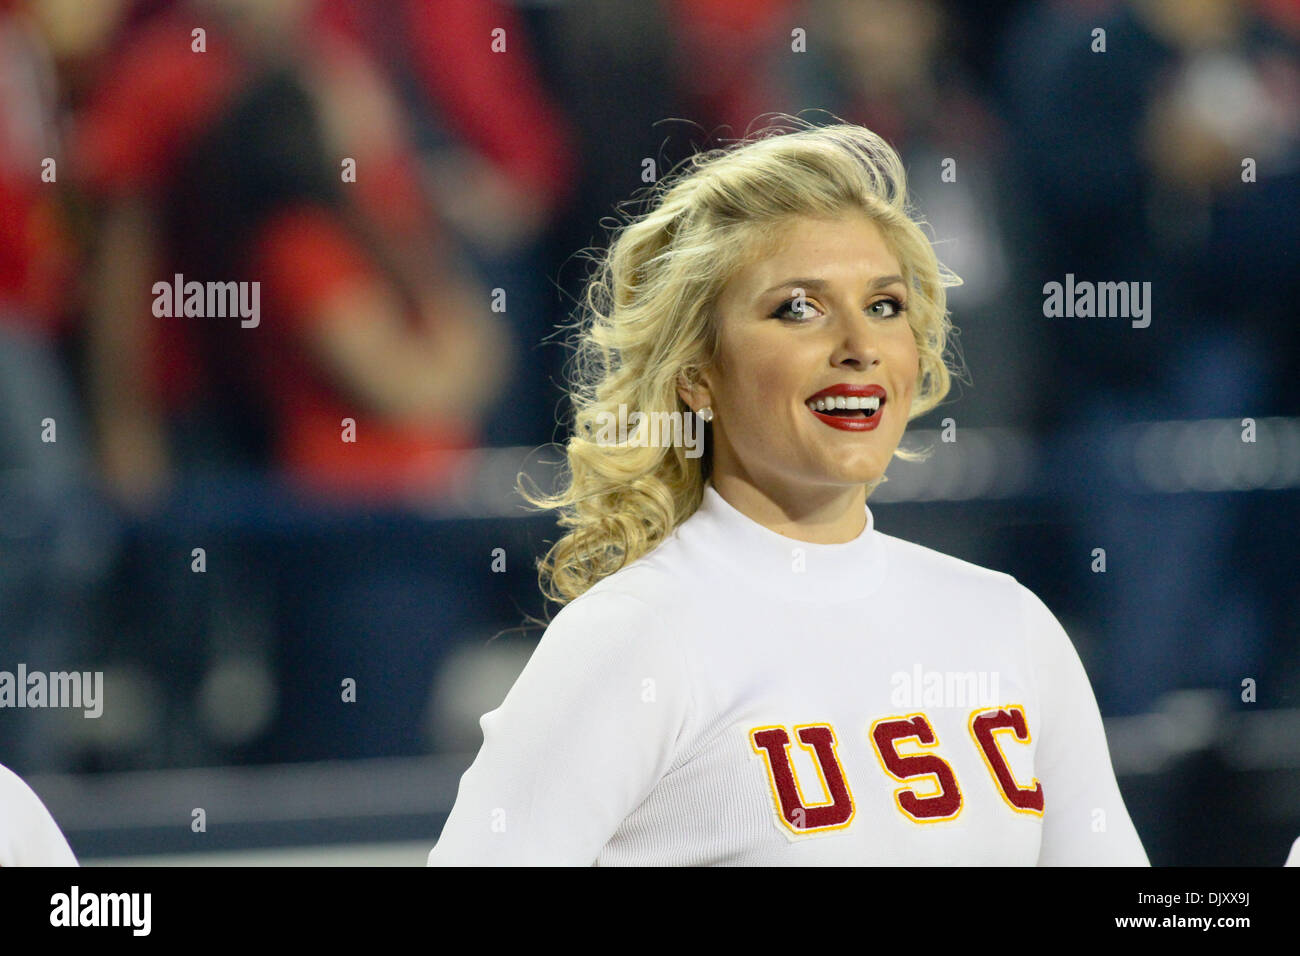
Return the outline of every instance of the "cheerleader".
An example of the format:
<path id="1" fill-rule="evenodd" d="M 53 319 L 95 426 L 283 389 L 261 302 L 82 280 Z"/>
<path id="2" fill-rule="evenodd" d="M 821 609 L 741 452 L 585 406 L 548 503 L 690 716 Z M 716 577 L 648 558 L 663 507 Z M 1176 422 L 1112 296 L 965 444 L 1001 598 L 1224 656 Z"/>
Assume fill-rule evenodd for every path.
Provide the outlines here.
<path id="1" fill-rule="evenodd" d="M 559 511 L 563 534 L 539 565 L 544 593 L 562 605 L 503 704 L 481 719 L 484 739 L 428 863 L 432 865 L 1149 865 L 1118 789 L 1093 691 L 1070 639 L 1042 600 L 1013 578 L 879 531 L 868 501 L 895 455 L 908 421 L 933 409 L 949 392 L 947 287 L 961 282 L 941 265 L 910 209 L 901 160 L 880 137 L 856 125 L 802 125 L 700 155 L 653 189 L 649 211 L 622 224 L 592 280 L 585 302 L 565 488 L 553 496 L 524 497 Z M 671 442 L 600 441 L 595 426 L 621 408 L 697 415 L 706 424 L 703 456 Z"/>

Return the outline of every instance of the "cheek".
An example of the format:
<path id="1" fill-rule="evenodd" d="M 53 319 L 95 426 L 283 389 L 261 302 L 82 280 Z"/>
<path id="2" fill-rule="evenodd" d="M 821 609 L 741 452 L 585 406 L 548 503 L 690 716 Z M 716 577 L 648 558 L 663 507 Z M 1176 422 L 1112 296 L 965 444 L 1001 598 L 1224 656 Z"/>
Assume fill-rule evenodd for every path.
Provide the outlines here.
<path id="1" fill-rule="evenodd" d="M 900 340 L 897 356 L 897 368 L 910 370 L 910 374 L 904 373 L 900 376 L 904 379 L 903 386 L 906 390 L 907 399 L 909 404 L 919 390 L 921 369 L 920 360 L 920 351 L 913 332 L 909 326 L 905 339 Z"/>
<path id="2" fill-rule="evenodd" d="M 919 360 L 920 354 L 919 337 L 914 327 L 909 323 L 907 326 L 907 333 L 902 342 L 902 346 L 907 354 L 911 359 L 911 363 L 919 368 Z"/>
<path id="3" fill-rule="evenodd" d="M 915 333 L 909 325 L 897 339 L 894 355 L 894 362 L 897 368 L 910 369 L 915 373 L 919 375 L 920 365 L 920 351 Z"/>

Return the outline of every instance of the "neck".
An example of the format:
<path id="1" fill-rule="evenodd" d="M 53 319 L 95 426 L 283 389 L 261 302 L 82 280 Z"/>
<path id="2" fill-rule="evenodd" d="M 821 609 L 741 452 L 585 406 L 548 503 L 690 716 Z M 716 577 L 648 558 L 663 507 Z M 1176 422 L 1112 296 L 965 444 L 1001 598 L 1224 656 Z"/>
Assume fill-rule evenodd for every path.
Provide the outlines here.
<path id="1" fill-rule="evenodd" d="M 727 503 L 753 521 L 774 532 L 788 538 L 818 544 L 839 544 L 855 540 L 865 528 L 866 487 L 862 485 L 780 488 L 760 487 L 745 477 L 734 475 L 715 475 L 711 480 L 713 487 Z"/>

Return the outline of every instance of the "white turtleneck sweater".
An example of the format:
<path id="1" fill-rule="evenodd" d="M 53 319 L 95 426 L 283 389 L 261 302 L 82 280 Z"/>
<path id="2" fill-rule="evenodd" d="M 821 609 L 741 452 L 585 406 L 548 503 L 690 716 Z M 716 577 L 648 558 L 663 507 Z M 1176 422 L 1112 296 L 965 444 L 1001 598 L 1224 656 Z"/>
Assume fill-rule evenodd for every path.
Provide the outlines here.
<path id="1" fill-rule="evenodd" d="M 0 765 L 0 867 L 29 866 L 78 866 L 77 861 L 63 834 L 38 796 L 21 778 L 6 767 Z"/>
<path id="2" fill-rule="evenodd" d="M 789 539 L 744 516 L 708 484 L 701 507 L 653 551 L 601 581 L 557 613 L 502 705 L 481 718 L 484 741 L 428 862 L 432 865 L 1149 865 L 1116 784 L 1094 695 L 1072 642 L 1046 605 L 1014 578 L 878 532 L 869 507 L 865 530 L 852 542 L 826 545 Z"/>

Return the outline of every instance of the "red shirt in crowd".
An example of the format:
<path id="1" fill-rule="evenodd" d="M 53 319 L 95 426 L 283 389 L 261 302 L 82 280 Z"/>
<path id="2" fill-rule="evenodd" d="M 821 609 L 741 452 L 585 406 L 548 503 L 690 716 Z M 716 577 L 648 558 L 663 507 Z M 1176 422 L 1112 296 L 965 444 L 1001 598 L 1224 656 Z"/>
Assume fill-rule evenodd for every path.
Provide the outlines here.
<path id="1" fill-rule="evenodd" d="M 249 237 L 242 279 L 261 281 L 261 322 L 257 328 L 235 330 L 250 343 L 250 362 L 273 417 L 278 465 L 312 486 L 381 493 L 412 487 L 433 490 L 457 477 L 457 465 L 477 438 L 458 426 L 407 426 L 384 422 L 348 400 L 310 356 L 304 340 L 321 304 L 348 283 L 379 278 L 381 272 L 332 210 L 317 204 L 276 209 Z M 205 54 L 190 51 L 195 15 L 183 7 L 143 23 L 121 49 L 114 52 L 94 101 L 80 118 L 77 163 L 84 185 L 102 195 L 161 194 L 187 149 L 227 109 L 252 73 L 237 48 L 210 28 Z M 559 197 L 569 177 L 555 136 L 542 136 L 541 165 L 529 161 L 522 137 L 544 131 L 538 119 L 511 125 L 510 116 L 548 115 L 540 96 L 521 102 L 510 97 L 527 85 L 515 66 L 493 73 L 482 66 L 494 62 L 485 42 L 453 43 L 444 36 L 439 55 L 450 60 L 471 57 L 460 69 L 473 77 L 452 85 L 440 63 L 435 93 L 453 99 L 450 108 L 465 133 L 476 137 L 498 161 Z M 437 229 L 424 204 L 413 154 L 400 152 L 368 165 L 352 196 L 374 224 L 392 236 L 431 234 Z M 215 320 L 154 317 L 143 289 L 141 307 L 155 326 L 155 386 L 159 399 L 172 411 L 184 407 L 209 387 L 190 322 Z M 336 54 L 363 55 L 345 15 L 355 4 L 321 4 L 305 37 L 323 59 Z M 466 16 L 443 25 L 465 32 L 483 21 L 474 8 L 496 4 L 457 3 Z M 508 114 L 494 108 L 490 123 L 477 103 L 454 102 L 457 96 L 491 96 Z M 356 444 L 341 441 L 342 419 L 356 420 Z M 432 11 L 416 16 L 422 30 L 431 29 Z M 171 279 L 173 269 L 162 261 L 156 279 Z M 439 5 L 412 4 L 413 14 Z M 433 53 L 426 45 L 423 60 L 427 71 Z M 494 81 L 506 89 L 493 94 Z"/>

